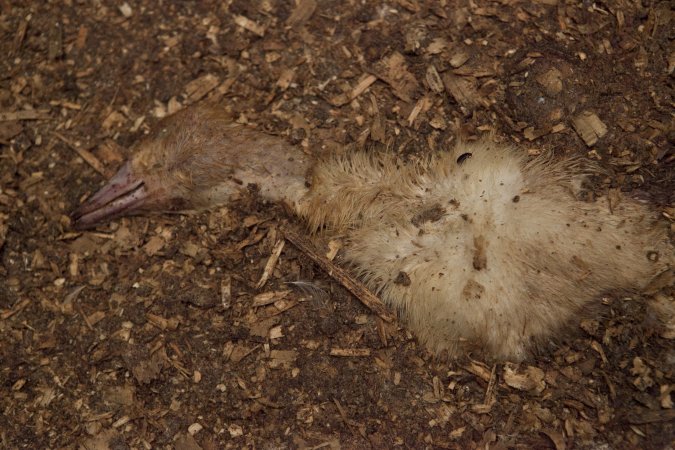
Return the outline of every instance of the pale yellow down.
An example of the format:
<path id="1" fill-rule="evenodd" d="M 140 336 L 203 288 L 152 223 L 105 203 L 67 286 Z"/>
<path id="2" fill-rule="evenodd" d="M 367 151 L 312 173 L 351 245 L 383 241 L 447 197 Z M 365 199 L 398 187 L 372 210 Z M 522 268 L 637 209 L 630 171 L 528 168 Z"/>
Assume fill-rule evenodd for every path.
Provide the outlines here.
<path id="1" fill-rule="evenodd" d="M 580 159 L 555 162 L 545 156 L 528 163 L 518 150 L 485 142 L 462 145 L 425 163 L 402 165 L 389 156 L 371 156 L 359 153 L 332 159 L 315 167 L 310 191 L 299 204 L 299 214 L 307 219 L 311 229 L 347 235 L 345 258 L 373 291 L 397 310 L 405 323 L 432 352 L 447 350 L 451 357 L 474 349 L 500 359 L 518 360 L 526 357 L 535 346 L 559 337 L 563 329 L 598 310 L 602 294 L 609 290 L 641 288 L 673 261 L 673 249 L 668 242 L 665 224 L 656 221 L 656 214 L 648 207 L 626 197 L 610 207 L 607 196 L 590 203 L 574 198 L 582 172 Z"/>

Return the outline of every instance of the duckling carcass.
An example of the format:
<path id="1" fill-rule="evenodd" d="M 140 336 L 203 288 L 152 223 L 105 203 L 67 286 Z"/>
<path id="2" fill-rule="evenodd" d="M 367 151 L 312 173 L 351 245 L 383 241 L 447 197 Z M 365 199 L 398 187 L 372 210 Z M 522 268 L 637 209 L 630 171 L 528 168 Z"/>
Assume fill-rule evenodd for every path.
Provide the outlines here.
<path id="1" fill-rule="evenodd" d="M 582 172 L 580 160 L 555 161 L 544 156 L 528 161 L 518 150 L 486 141 L 462 145 L 424 161 L 403 166 L 392 156 L 357 152 L 316 162 L 283 140 L 228 121 L 221 112 L 204 107 L 190 107 L 162 121 L 157 130 L 135 146 L 133 156 L 107 184 L 73 214 L 75 227 L 86 228 L 114 217 L 148 211 L 203 209 L 222 204 L 253 183 L 265 199 L 284 203 L 305 220 L 311 231 L 347 236 L 344 259 L 374 292 L 398 311 L 403 321 L 432 352 L 447 351 L 451 356 L 480 349 L 496 359 L 521 360 L 540 344 L 559 337 L 566 327 L 597 311 L 601 295 L 608 290 L 642 288 L 656 275 L 674 265 L 673 248 L 668 239 L 666 227 L 647 206 L 625 197 L 611 201 L 603 196 L 590 203 L 574 198 Z"/>

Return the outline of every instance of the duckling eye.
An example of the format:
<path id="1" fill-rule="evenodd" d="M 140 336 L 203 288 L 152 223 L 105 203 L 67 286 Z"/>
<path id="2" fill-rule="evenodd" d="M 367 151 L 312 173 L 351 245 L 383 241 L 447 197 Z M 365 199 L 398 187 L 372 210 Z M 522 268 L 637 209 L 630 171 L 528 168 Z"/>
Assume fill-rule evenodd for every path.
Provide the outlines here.
<path id="1" fill-rule="evenodd" d="M 458 157 L 456 161 L 459 165 L 463 164 L 467 159 L 471 158 L 472 154 L 473 153 L 464 153 Z"/>

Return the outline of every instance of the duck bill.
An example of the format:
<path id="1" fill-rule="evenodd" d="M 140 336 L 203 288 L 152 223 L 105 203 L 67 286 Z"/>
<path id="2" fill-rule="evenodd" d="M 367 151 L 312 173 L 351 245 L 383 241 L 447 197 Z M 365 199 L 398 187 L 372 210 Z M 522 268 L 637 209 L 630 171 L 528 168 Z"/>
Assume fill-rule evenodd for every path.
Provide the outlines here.
<path id="1" fill-rule="evenodd" d="M 114 176 L 97 192 L 70 215 L 75 229 L 87 229 L 99 224 L 119 217 L 138 213 L 148 201 L 149 195 L 143 179 L 133 173 L 130 162 L 126 162 Z"/>

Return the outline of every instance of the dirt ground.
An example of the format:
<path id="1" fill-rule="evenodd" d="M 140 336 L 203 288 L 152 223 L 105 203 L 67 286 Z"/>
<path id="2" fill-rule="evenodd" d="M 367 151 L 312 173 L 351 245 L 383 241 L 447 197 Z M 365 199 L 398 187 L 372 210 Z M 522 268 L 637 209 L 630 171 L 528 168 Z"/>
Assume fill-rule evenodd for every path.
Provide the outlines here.
<path id="1" fill-rule="evenodd" d="M 132 0 L 0 0 L 0 305 L 0 447 L 114 449 L 322 448 L 659 449 L 675 446 L 675 325 L 660 322 L 647 303 L 673 304 L 672 284 L 643 297 L 634 292 L 611 292 L 601 299 L 604 317 L 581 323 L 577 334 L 522 364 L 494 364 L 477 354 L 455 361 L 431 357 L 401 324 L 385 324 L 287 241 L 271 277 L 261 289 L 255 287 L 284 226 L 303 227 L 282 209 L 249 197 L 212 213 L 126 218 L 82 234 L 70 228 L 69 212 L 102 184 L 128 154 L 127 147 L 166 114 L 196 101 L 213 101 L 230 111 L 233 119 L 284 137 L 314 155 L 355 147 L 384 148 L 411 160 L 449 147 L 453 142 L 491 132 L 533 154 L 552 149 L 557 156 L 579 154 L 598 161 L 607 170 L 592 187 L 593 192 L 623 192 L 650 202 L 671 226 L 675 217 L 674 15 L 670 2 L 641 1 L 393 0 L 178 1 Z M 298 289 L 287 282 L 314 281 L 322 291 Z"/>

